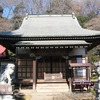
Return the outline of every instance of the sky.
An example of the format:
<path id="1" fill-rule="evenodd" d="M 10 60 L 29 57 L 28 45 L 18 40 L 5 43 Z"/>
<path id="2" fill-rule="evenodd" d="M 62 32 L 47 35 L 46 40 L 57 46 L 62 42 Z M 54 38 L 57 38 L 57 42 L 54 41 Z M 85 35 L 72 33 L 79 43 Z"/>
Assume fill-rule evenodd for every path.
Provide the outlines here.
<path id="1" fill-rule="evenodd" d="M 3 13 L 2 17 L 3 15 L 3 17 L 7 17 L 9 13 L 9 9 L 8 8 L 4 8 Z"/>
<path id="2" fill-rule="evenodd" d="M 11 15 L 13 11 L 13 10 L 10 11 L 10 9 L 9 8 L 7 8 L 6 7 L 3 9 L 3 15 L 2 15 L 3 17 L 8 18 L 8 19 L 11 18 L 13 15 Z M 12 9 L 14 9 L 15 7 L 12 7 Z M 10 12 L 10 13 L 9 13 Z"/>

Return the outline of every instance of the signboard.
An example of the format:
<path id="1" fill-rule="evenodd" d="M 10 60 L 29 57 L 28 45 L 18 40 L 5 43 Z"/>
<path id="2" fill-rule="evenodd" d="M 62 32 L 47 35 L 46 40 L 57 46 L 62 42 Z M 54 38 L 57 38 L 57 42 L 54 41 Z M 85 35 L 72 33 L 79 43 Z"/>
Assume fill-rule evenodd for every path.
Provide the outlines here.
<path id="1" fill-rule="evenodd" d="M 46 81 L 51 82 L 56 82 L 57 80 L 57 82 L 62 80 L 63 78 L 63 77 L 62 73 L 44 73 L 44 81 L 48 82 Z"/>

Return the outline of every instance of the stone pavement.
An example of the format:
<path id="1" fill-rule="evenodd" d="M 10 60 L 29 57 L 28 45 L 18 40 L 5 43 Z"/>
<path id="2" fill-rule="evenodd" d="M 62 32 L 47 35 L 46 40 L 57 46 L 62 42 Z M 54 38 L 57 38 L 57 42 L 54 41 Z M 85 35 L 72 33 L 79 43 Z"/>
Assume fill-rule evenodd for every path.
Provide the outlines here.
<path id="1" fill-rule="evenodd" d="M 29 91 L 31 90 L 27 91 L 29 90 L 25 91 L 23 90 L 22 92 L 21 90 L 19 94 L 21 94 L 19 97 L 22 95 L 23 96 L 28 99 L 20 99 L 21 100 L 95 100 L 95 96 L 90 93 L 85 93 L 87 92 L 83 93 L 85 92 L 81 93 L 83 92 L 79 93 L 81 92 L 78 93 L 66 92 L 61 92 L 57 93 L 59 92 L 52 93 L 54 92 L 48 93 L 50 92 L 45 92 L 41 93 L 43 92 L 39 92 Z M 19 99 L 15 99 L 18 100 L 19 100 Z"/>
<path id="2" fill-rule="evenodd" d="M 40 94 L 42 93 L 38 94 L 33 94 L 30 100 L 95 100 L 95 97 L 90 93 L 56 93 L 52 94 L 54 93 L 48 93 L 50 94 L 47 93 L 43 94 L 45 93 Z"/>

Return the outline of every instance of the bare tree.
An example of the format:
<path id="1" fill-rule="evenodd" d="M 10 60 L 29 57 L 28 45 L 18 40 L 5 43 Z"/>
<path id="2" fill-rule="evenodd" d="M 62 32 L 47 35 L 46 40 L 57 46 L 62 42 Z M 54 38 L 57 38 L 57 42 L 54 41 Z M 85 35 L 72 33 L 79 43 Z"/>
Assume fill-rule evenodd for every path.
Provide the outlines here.
<path id="1" fill-rule="evenodd" d="M 73 1 L 71 4 L 71 12 L 74 12 L 76 16 L 77 15 L 80 15 L 81 14 L 82 4 L 79 2 Z"/>
<path id="2" fill-rule="evenodd" d="M 71 5 L 71 1 L 73 0 L 49 0 L 49 2 L 47 2 L 47 13 L 56 14 L 66 14 L 70 12 L 72 8 Z"/>
<path id="3" fill-rule="evenodd" d="M 14 16 L 22 16 L 22 17 L 26 14 L 26 10 L 24 5 L 22 1 L 20 4 L 19 2 L 18 6 L 17 4 L 13 11 Z"/>
<path id="4" fill-rule="evenodd" d="M 26 8 L 26 11 L 30 14 L 49 14 L 47 13 L 56 14 L 60 14 L 69 13 L 72 7 L 71 6 L 71 1 L 73 0 L 23 0 L 23 2 Z"/>
<path id="5" fill-rule="evenodd" d="M 20 0 L 0 0 L 0 6 L 3 8 L 8 8 L 8 10 L 9 8 L 7 17 L 8 19 L 10 15 L 16 5 L 20 3 Z"/>
<path id="6" fill-rule="evenodd" d="M 0 0 L 2 7 L 6 8 L 5 7 L 9 8 L 9 15 L 10 13 L 13 9 L 15 14 L 16 10 L 15 12 L 14 8 L 17 9 L 17 13 L 18 11 L 18 10 L 22 12 L 22 10 L 23 10 L 30 14 L 42 14 L 46 13 L 59 14 L 69 13 L 71 9 L 71 1 L 73 0 Z M 23 8 L 24 6 L 24 10 Z"/>
<path id="7" fill-rule="evenodd" d="M 99 14 L 100 12 L 100 0 L 83 0 L 82 3 L 82 7 L 83 5 L 82 10 L 82 14 L 87 15 L 91 13 L 94 14 Z"/>

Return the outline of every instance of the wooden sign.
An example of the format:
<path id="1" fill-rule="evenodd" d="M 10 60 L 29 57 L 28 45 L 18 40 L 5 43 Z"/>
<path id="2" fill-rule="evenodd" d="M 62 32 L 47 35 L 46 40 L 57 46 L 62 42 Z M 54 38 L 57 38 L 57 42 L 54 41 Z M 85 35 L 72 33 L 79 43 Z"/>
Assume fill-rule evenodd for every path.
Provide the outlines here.
<path id="1" fill-rule="evenodd" d="M 44 73 L 44 81 L 47 82 L 58 82 L 59 81 L 60 82 L 63 78 L 63 77 L 62 73 Z"/>

